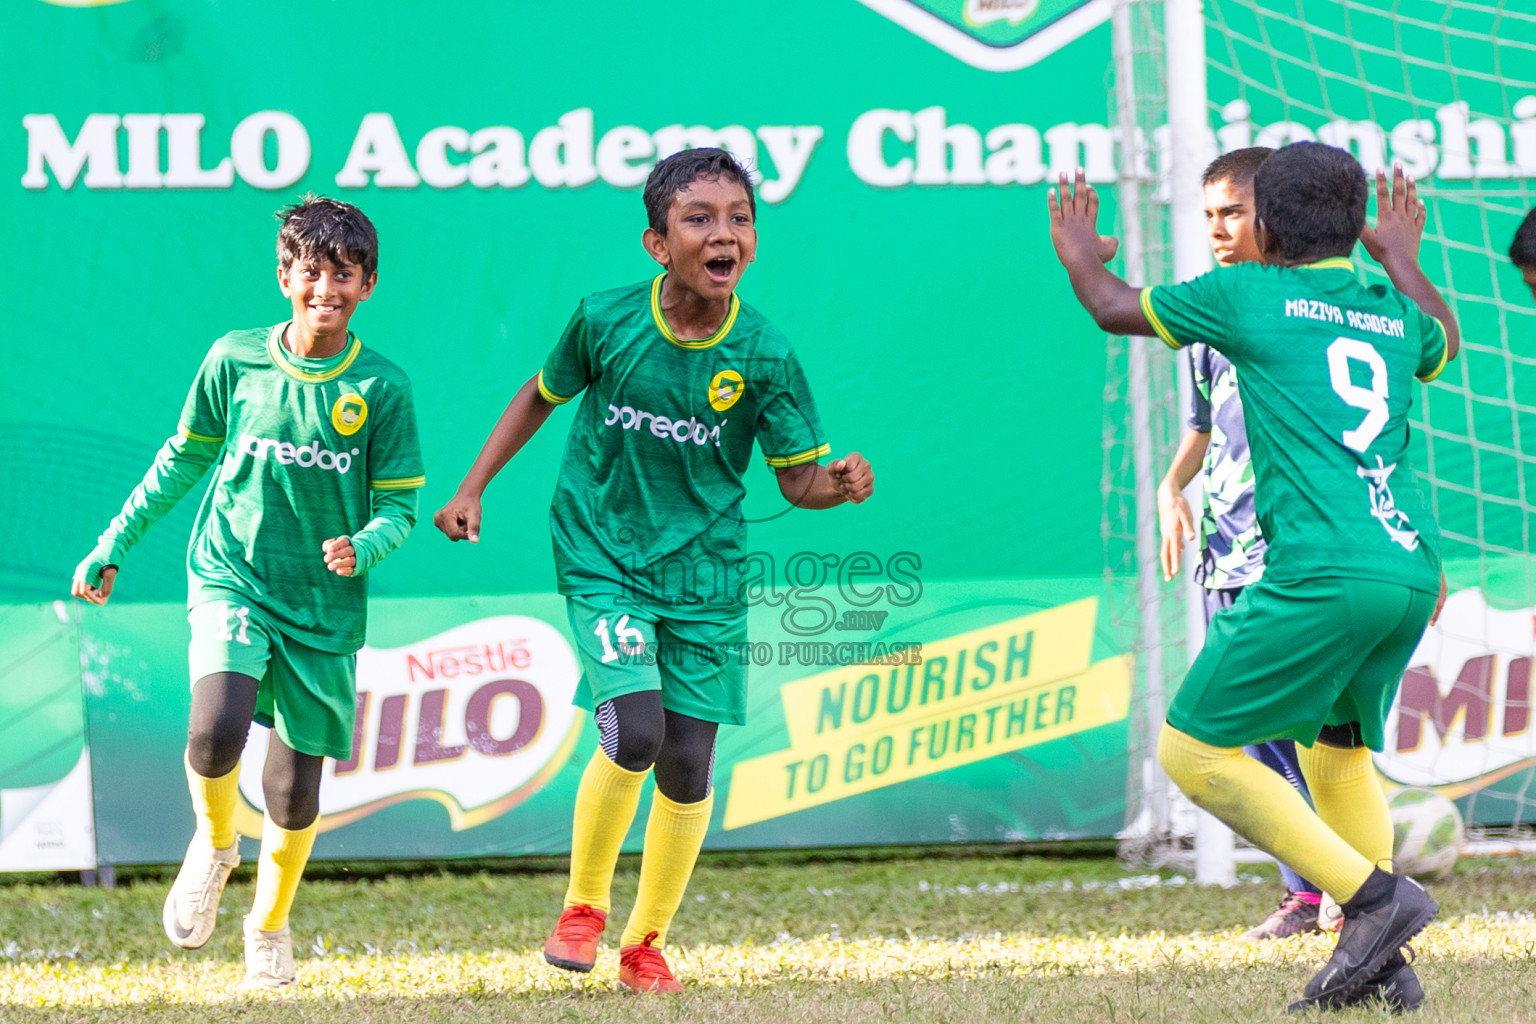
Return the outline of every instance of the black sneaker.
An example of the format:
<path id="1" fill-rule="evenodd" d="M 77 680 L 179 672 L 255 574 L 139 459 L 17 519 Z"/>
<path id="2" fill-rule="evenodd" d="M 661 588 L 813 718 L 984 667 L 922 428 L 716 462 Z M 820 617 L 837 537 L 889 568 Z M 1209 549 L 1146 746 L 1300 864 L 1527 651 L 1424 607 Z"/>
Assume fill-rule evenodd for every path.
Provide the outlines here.
<path id="1" fill-rule="evenodd" d="M 1303 999 L 1296 1006 L 1304 1010 L 1308 1004 L 1328 1009 L 1357 1002 L 1366 986 L 1378 982 L 1384 984 L 1390 979 L 1383 970 L 1394 957 L 1401 959 L 1400 949 L 1434 918 L 1439 906 L 1411 877 L 1392 875 L 1377 868 L 1353 899 L 1341 905 L 1344 920 L 1337 946 L 1327 965 L 1306 985 Z"/>
<path id="2" fill-rule="evenodd" d="M 1299 1000 L 1288 1007 L 1289 1013 L 1302 1014 L 1312 1009 L 1339 1009 L 1379 1002 L 1391 1012 L 1397 1014 L 1415 1011 L 1423 1004 L 1425 997 L 1420 980 L 1407 959 L 1399 949 L 1387 961 L 1378 973 L 1369 979 L 1353 999 L 1326 1004 L 1306 999 Z"/>

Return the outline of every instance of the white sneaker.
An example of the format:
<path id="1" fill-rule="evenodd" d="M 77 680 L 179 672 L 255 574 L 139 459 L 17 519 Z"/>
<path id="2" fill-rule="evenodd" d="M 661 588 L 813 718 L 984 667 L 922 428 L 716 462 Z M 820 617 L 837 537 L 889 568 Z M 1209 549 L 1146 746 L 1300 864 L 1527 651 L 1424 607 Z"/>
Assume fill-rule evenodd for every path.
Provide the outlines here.
<path id="1" fill-rule="evenodd" d="M 296 983 L 296 970 L 293 957 L 291 934 L 287 923 L 280 931 L 270 932 L 258 930 L 251 915 L 246 915 L 243 923 L 245 947 L 246 973 L 242 987 L 248 990 L 285 990 Z"/>
<path id="2" fill-rule="evenodd" d="M 203 834 L 195 834 L 188 848 L 181 868 L 164 902 L 162 918 L 163 927 L 170 941 L 185 949 L 197 949 L 206 944 L 215 928 L 221 894 L 231 872 L 240 862 L 237 843 L 222 849 L 213 848 Z"/>

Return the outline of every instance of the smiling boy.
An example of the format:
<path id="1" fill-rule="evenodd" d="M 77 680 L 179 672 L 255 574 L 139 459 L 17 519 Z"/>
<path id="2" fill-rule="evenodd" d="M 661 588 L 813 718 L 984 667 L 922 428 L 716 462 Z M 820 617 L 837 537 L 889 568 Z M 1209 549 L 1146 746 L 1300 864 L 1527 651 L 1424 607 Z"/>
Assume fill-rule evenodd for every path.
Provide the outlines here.
<path id="1" fill-rule="evenodd" d="M 365 639 L 367 572 L 404 540 L 416 519 L 417 491 L 424 482 L 410 383 L 402 371 L 351 334 L 349 320 L 376 287 L 378 248 L 374 227 L 355 206 L 311 195 L 280 213 L 277 279 L 293 313 L 285 324 L 229 333 L 214 344 L 196 375 L 174 435 L 75 574 L 71 593 L 100 606 L 108 602 L 124 558 L 133 545 L 216 464 L 218 468 L 197 515 L 188 552 L 192 698 L 185 763 L 196 820 L 195 834 L 163 908 L 163 926 L 172 943 L 191 950 L 205 945 L 215 928 L 223 885 L 240 861 L 234 824 L 241 755 L 252 720 L 273 728 L 262 776 L 265 810 L 254 906 L 244 921 L 247 988 L 284 989 L 296 980 L 287 916 L 316 835 L 323 757 L 350 757 L 356 696 L 354 655 Z"/>
<path id="2" fill-rule="evenodd" d="M 708 828 L 712 806 L 711 776 L 718 725 L 744 723 L 746 626 L 741 574 L 747 534 L 741 506 L 754 443 L 760 447 L 785 498 L 800 508 L 820 509 L 868 499 L 873 489 L 873 471 L 857 452 L 823 466 L 817 461 L 830 452 L 800 364 L 782 333 L 734 293 L 756 251 L 755 199 L 748 173 L 723 149 L 697 149 L 672 155 L 655 166 L 643 191 L 649 222 L 641 243 L 664 271 L 652 280 L 584 298 L 541 370 L 514 396 L 452 500 L 434 518 L 449 539 L 478 541 L 483 490 L 556 408 L 581 394 L 549 514 L 557 571 L 584 671 L 575 702 L 593 712 L 601 741 L 580 782 L 574 816 L 570 882 L 561 916 L 544 949 L 548 963 L 567 970 L 591 971 L 609 911 L 614 864 L 638 808 L 643 780 L 654 773 L 656 788 L 645 834 L 638 895 L 621 940 L 620 980 L 635 992 L 682 990 L 660 951 Z"/>

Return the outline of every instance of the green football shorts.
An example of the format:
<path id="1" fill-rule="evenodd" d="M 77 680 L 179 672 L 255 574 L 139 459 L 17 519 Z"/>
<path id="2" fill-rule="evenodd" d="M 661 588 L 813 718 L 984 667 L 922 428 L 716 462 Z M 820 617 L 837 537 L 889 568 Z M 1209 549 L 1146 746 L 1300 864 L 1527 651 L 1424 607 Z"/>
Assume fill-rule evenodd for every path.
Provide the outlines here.
<path id="1" fill-rule="evenodd" d="M 745 720 L 747 666 L 749 659 L 745 615 L 697 621 L 680 620 L 635 607 L 618 595 L 599 594 L 567 597 L 567 609 L 583 671 L 573 702 L 591 712 L 608 700 L 633 692 L 660 691 L 663 708 L 706 721 L 740 726 Z"/>
<path id="2" fill-rule="evenodd" d="M 258 608 L 231 594 L 230 599 L 205 602 L 190 609 L 191 639 L 189 652 L 190 674 L 193 683 L 213 673 L 239 673 L 259 680 L 254 720 L 275 730 L 284 743 L 297 752 L 344 761 L 351 757 L 356 701 L 355 655 L 323 652 L 282 634 Z"/>
<path id="3" fill-rule="evenodd" d="M 1244 589 L 1233 606 L 1214 615 L 1203 647 L 1170 706 L 1167 719 L 1171 726 L 1209 745 L 1230 748 L 1276 739 L 1291 739 L 1311 747 L 1323 726 L 1358 722 L 1367 747 L 1380 752 L 1384 745 L 1384 725 L 1404 672 L 1432 614 L 1437 596 L 1393 583 L 1334 577 L 1278 584 L 1265 577 Z"/>

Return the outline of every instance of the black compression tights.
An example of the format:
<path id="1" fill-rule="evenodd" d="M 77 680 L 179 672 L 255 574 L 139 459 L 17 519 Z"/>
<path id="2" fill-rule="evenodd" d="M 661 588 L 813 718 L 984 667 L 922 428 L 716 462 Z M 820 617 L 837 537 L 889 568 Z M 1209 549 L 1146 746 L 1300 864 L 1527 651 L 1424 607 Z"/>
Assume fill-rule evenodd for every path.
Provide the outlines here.
<path id="1" fill-rule="evenodd" d="M 187 759 L 193 771 L 206 778 L 220 778 L 237 768 L 254 713 L 259 682 L 250 676 L 234 673 L 216 673 L 200 679 L 194 684 L 188 734 Z M 274 730 L 271 735 L 263 771 L 263 791 L 268 815 L 281 828 L 292 831 L 307 828 L 319 816 L 318 796 L 324 757 L 300 753 L 287 746 Z"/>
<path id="2" fill-rule="evenodd" d="M 621 696 L 600 705 L 595 716 L 600 732 L 600 741 L 606 754 L 620 767 L 633 773 L 653 768 L 658 790 L 674 802 L 687 804 L 702 801 L 710 792 L 717 724 L 664 709 L 659 691 L 645 691 Z"/>

